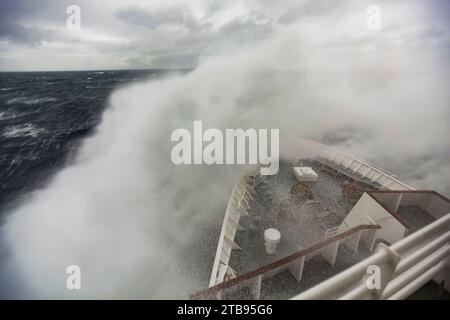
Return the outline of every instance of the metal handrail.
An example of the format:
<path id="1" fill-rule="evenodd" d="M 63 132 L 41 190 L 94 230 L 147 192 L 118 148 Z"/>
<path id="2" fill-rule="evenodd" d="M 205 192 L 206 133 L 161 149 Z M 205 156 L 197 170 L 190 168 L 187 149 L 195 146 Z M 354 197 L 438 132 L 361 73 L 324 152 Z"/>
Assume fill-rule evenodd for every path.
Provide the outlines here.
<path id="1" fill-rule="evenodd" d="M 325 145 L 316 141 L 311 140 L 307 139 L 302 139 L 306 142 L 310 144 L 319 148 L 320 150 L 319 154 L 322 158 L 326 159 L 331 162 L 338 163 L 332 160 L 328 159 L 327 153 L 334 153 L 340 156 L 356 162 L 370 169 L 375 171 L 390 180 L 400 185 L 407 190 L 415 190 L 405 183 L 396 178 L 393 174 L 385 170 L 381 169 L 370 163 L 356 158 L 330 146 Z"/>
<path id="2" fill-rule="evenodd" d="M 378 229 L 382 228 L 379 225 L 367 224 L 365 225 L 360 225 L 344 232 L 314 244 L 307 248 L 301 250 L 295 253 L 252 271 L 241 275 L 235 278 L 228 280 L 206 289 L 192 294 L 189 299 L 199 299 L 211 296 L 223 290 L 256 278 L 273 270 L 296 260 L 321 249 L 331 244 L 341 240 L 363 230 Z"/>
<path id="3" fill-rule="evenodd" d="M 292 298 L 293 299 L 324 299 L 341 294 L 340 299 L 358 299 L 367 298 L 396 299 L 412 292 L 411 290 L 417 287 L 412 285 L 408 290 L 408 283 L 423 283 L 425 273 L 428 280 L 444 267 L 442 261 L 450 255 L 450 233 L 449 229 L 450 223 L 450 213 L 388 247 L 381 244 L 373 255 L 314 287 Z M 368 288 L 363 277 L 369 265 L 385 265 L 391 263 L 394 268 L 381 268 L 383 278 L 388 279 L 383 288 L 374 294 L 373 290 Z M 356 287 L 345 293 L 341 291 L 357 283 Z M 425 271 L 430 268 L 434 269 L 434 273 Z"/>

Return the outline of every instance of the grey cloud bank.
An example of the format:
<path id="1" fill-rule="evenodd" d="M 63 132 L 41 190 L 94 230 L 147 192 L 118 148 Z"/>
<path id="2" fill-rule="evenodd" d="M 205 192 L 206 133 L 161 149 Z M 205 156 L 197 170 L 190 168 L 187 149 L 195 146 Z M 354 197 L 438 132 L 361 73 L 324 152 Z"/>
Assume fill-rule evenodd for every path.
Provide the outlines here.
<path id="1" fill-rule="evenodd" d="M 226 51 L 239 51 L 238 47 L 244 44 L 249 45 L 282 31 L 287 27 L 295 25 L 305 30 L 310 30 L 316 41 L 350 49 L 357 49 L 361 44 L 373 42 L 364 31 L 366 15 L 365 10 L 371 1 L 328 1 L 324 0 L 306 1 L 285 0 L 278 2 L 251 0 L 208 1 L 204 0 L 178 1 L 150 1 L 136 0 L 122 1 L 116 0 L 94 1 L 81 0 L 77 2 L 82 11 L 82 29 L 70 32 L 66 27 L 66 9 L 72 2 L 66 0 L 58 1 L 0 0 L 0 70 L 18 71 L 47 70 L 121 69 L 132 68 L 192 68 L 209 56 Z M 383 27 L 377 38 L 385 38 L 385 46 L 405 50 L 418 46 L 435 46 L 448 53 L 449 48 L 448 27 L 448 2 L 441 0 L 425 1 L 421 0 L 379 1 L 383 16 Z M 419 7 L 424 17 L 408 17 L 408 12 L 415 10 Z M 335 28 L 333 24 L 342 24 L 344 20 L 347 24 L 346 28 Z M 411 44 L 411 37 L 417 42 Z"/>

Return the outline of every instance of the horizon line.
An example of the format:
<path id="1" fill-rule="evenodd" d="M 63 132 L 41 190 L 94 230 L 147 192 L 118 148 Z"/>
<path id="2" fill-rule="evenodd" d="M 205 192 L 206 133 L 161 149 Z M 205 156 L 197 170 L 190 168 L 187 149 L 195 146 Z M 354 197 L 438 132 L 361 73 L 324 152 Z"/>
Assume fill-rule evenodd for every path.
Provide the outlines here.
<path id="1" fill-rule="evenodd" d="M 181 70 L 184 71 L 190 71 L 195 69 L 195 67 L 191 68 L 134 68 L 112 69 L 90 69 L 62 70 L 0 70 L 0 73 L 29 73 L 50 72 L 92 72 L 125 71 L 179 71 Z"/>

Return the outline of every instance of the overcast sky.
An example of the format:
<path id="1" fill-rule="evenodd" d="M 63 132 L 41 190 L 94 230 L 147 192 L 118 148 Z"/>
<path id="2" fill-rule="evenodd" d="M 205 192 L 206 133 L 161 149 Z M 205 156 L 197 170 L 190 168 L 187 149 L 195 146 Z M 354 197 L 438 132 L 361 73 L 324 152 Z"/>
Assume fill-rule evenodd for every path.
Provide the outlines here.
<path id="1" fill-rule="evenodd" d="M 0 0 L 0 70 L 76 70 L 144 68 L 193 68 L 208 55 L 231 50 L 263 40 L 288 27 L 297 26 L 303 31 L 309 30 L 315 40 L 330 45 L 350 48 L 364 46 L 371 31 L 366 29 L 367 5 L 376 4 L 381 8 L 382 27 L 376 36 L 388 40 L 390 46 L 396 46 L 413 51 L 415 46 L 435 46 L 438 53 L 448 57 L 449 51 L 448 21 L 450 21 L 450 0 L 391 0 L 387 1 L 315 0 L 152 0 Z M 81 10 L 81 30 L 67 30 L 67 7 L 72 4 L 78 5 Z M 415 34 L 414 43 L 410 42 L 412 32 Z M 339 22 L 339 28 L 333 26 Z"/>

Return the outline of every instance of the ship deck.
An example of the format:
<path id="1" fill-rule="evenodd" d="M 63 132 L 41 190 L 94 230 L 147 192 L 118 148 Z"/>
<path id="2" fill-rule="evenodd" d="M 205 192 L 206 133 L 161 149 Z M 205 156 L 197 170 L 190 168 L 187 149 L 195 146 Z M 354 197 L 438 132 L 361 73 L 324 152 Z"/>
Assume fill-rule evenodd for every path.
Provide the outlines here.
<path id="1" fill-rule="evenodd" d="M 400 181 L 390 174 L 353 158 L 335 152 L 329 156 L 328 151 L 314 160 L 281 161 L 279 172 L 275 175 L 250 179 L 248 191 L 253 190 L 248 210 L 241 213 L 238 228 L 232 240 L 233 250 L 223 253 L 226 259 L 227 272 L 235 270 L 237 279 L 232 279 L 230 284 L 199 293 L 203 298 L 219 290 L 222 297 L 234 299 L 255 297 L 253 290 L 259 290 L 261 299 L 286 299 L 315 285 L 347 268 L 370 255 L 375 240 L 374 233 L 366 233 L 365 241 L 356 246 L 356 250 L 351 246 L 352 242 L 343 242 L 337 239 L 333 261 L 326 252 L 299 251 L 304 248 L 317 248 L 327 244 L 326 231 L 340 225 L 357 202 L 366 191 L 387 212 L 398 222 L 406 228 L 405 234 L 409 234 L 425 226 L 450 207 L 450 200 L 432 191 L 417 191 Z M 267 254 L 265 246 L 264 231 L 269 228 L 276 228 L 282 235 L 275 254 Z M 317 181 L 298 181 L 292 168 L 297 166 L 311 167 L 318 175 Z M 296 271 L 297 266 L 286 268 L 290 255 L 306 253 L 304 263 L 300 261 L 303 275 L 299 281 Z M 259 281 L 260 289 L 252 289 L 255 281 Z M 241 194 L 233 195 L 231 199 L 239 199 Z M 252 188 L 254 181 L 258 184 Z"/>
<path id="2" fill-rule="evenodd" d="M 301 163 L 280 163 L 280 171 L 275 175 L 266 177 L 264 182 L 259 184 L 255 188 L 255 193 L 248 216 L 242 216 L 240 223 L 246 230 L 236 234 L 235 242 L 242 250 L 233 250 L 229 264 L 238 274 L 246 273 L 291 254 L 316 242 L 323 240 L 326 230 L 340 224 L 353 206 L 356 200 L 346 196 L 344 190 L 345 186 L 351 183 L 352 179 L 318 162 L 312 161 L 303 161 L 303 166 L 310 166 L 318 175 L 317 181 L 311 182 L 302 182 L 304 190 L 310 190 L 310 195 L 307 200 L 293 192 L 298 182 L 292 171 L 292 167 Z M 268 255 L 265 250 L 264 239 L 264 231 L 268 228 L 275 228 L 281 232 L 281 240 L 277 247 L 276 254 Z M 362 188 L 371 189 L 371 185 L 360 183 Z"/>

